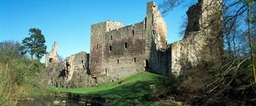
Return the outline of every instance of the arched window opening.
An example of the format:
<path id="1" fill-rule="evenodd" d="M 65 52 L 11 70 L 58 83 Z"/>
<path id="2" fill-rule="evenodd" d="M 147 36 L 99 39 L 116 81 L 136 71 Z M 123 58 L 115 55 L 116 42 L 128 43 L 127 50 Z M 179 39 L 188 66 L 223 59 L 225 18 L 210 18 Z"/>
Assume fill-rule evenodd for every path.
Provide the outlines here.
<path id="1" fill-rule="evenodd" d="M 109 46 L 109 50 L 112 51 L 112 46 Z"/>
<path id="2" fill-rule="evenodd" d="M 134 35 L 134 30 L 132 30 L 132 35 Z"/>

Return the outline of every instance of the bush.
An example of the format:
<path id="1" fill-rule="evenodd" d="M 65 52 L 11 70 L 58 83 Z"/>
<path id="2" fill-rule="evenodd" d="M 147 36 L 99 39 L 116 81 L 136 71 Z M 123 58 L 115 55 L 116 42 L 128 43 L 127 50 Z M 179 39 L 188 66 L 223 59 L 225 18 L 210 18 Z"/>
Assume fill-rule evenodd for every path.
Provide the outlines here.
<path id="1" fill-rule="evenodd" d="M 3 105 L 16 105 L 17 101 L 18 100 L 23 99 L 32 94 L 34 89 L 37 85 L 37 77 L 39 74 L 43 69 L 43 65 L 37 60 L 32 60 L 24 56 L 17 54 L 19 53 L 18 49 L 13 49 L 13 47 L 11 46 L 4 46 L 1 42 L 0 51 L 0 82 L 0 104 Z"/>
<path id="2" fill-rule="evenodd" d="M 168 98 L 166 97 L 174 94 L 177 94 L 178 90 L 178 88 L 182 82 L 183 81 L 183 77 L 178 77 L 172 74 L 168 76 L 165 76 L 161 77 L 157 80 L 159 81 L 151 93 L 150 98 L 151 100 L 155 101 L 161 99 L 163 99 Z"/>

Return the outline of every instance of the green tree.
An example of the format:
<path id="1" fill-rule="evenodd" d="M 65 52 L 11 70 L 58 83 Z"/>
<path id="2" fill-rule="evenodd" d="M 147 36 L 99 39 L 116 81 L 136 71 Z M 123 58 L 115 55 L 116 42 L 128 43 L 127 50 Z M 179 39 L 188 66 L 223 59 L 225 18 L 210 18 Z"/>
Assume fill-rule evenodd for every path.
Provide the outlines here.
<path id="1" fill-rule="evenodd" d="M 22 48 L 24 53 L 29 53 L 29 54 L 32 60 L 33 59 L 34 59 L 35 56 L 38 60 L 39 59 L 44 56 L 45 53 L 46 55 L 46 50 L 47 46 L 45 44 L 46 41 L 44 35 L 42 34 L 40 29 L 36 28 L 31 28 L 29 31 L 29 33 L 30 37 L 26 37 L 23 41 L 22 39 Z"/>

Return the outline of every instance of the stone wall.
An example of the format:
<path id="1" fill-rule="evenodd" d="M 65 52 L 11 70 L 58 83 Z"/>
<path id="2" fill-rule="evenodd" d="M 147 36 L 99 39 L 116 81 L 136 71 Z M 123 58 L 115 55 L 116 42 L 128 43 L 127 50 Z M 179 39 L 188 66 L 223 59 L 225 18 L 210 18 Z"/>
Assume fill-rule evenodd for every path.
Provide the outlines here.
<path id="1" fill-rule="evenodd" d="M 146 48 L 145 54 L 145 58 L 146 58 L 145 62 L 146 64 L 147 70 L 155 73 L 167 75 L 169 74 L 169 69 L 168 65 L 169 61 L 169 57 L 167 47 L 167 26 L 161 14 L 158 10 L 158 8 L 154 2 L 149 2 L 147 3 L 147 7 L 146 28 L 146 45 L 145 50 Z"/>
<path id="2" fill-rule="evenodd" d="M 64 63 L 63 65 L 65 66 L 65 70 L 67 73 L 66 78 L 67 76 L 67 81 L 71 81 L 70 80 L 74 77 L 72 76 L 77 77 L 75 76 L 74 75 L 75 72 L 80 73 L 88 74 L 89 72 L 89 59 L 88 54 L 87 54 L 84 52 L 80 52 L 76 54 L 74 54 L 66 58 L 63 63 Z"/>
<path id="3" fill-rule="evenodd" d="M 222 26 L 222 17 L 221 13 L 222 9 L 221 4 L 222 6 L 222 0 L 199 0 L 197 4 L 192 5 L 187 12 L 188 19 L 188 23 L 184 37 L 182 40 L 172 43 L 170 47 L 171 51 L 171 69 L 172 73 L 179 75 L 190 68 L 196 66 L 198 62 L 203 61 L 218 60 L 219 58 L 220 60 L 223 53 L 223 49 Z"/>
<path id="4" fill-rule="evenodd" d="M 106 30 L 107 32 L 106 22 L 102 22 L 102 23 L 95 24 L 91 26 L 91 36 L 90 41 L 91 39 L 90 44 L 90 54 L 91 52 L 89 65 L 91 72 L 90 70 L 90 74 L 101 74 L 105 68 L 104 59 L 104 37 Z"/>
<path id="5" fill-rule="evenodd" d="M 68 57 L 63 61 L 62 62 L 58 62 L 52 63 L 48 65 L 47 66 L 45 70 L 41 76 L 42 80 L 42 83 L 49 86 L 62 87 L 68 88 L 71 87 L 84 87 L 92 85 L 95 85 L 95 83 L 89 74 L 89 54 L 88 54 L 84 52 L 79 52 Z M 52 49 L 56 49 L 55 47 Z M 48 57 L 47 57 L 45 58 L 50 58 Z M 55 42 L 54 45 L 56 44 Z"/>
<path id="6" fill-rule="evenodd" d="M 122 78 L 129 76 L 140 71 L 144 71 L 144 66 L 145 44 L 145 35 L 143 34 L 144 30 L 144 26 L 143 22 L 135 24 L 110 31 L 105 34 L 105 47 L 106 49 L 104 53 L 105 55 L 106 63 L 106 69 L 105 69 L 107 76 L 113 77 Z"/>

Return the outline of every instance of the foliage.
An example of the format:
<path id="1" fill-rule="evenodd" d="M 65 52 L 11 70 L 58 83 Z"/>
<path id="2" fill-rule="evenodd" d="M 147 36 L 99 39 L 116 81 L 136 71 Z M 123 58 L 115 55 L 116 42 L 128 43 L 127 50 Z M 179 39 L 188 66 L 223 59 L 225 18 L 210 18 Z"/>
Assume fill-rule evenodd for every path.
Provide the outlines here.
<path id="1" fill-rule="evenodd" d="M 256 37 L 256 4 L 255 0 L 221 0 L 222 2 L 223 11 L 210 17 L 218 17 L 219 15 L 223 15 L 223 28 L 224 54 L 221 59 L 219 59 L 208 61 L 202 61 L 195 67 L 188 70 L 184 73 L 184 77 L 180 80 L 182 81 L 174 91 L 175 92 L 169 91 L 163 87 L 158 90 L 162 92 L 165 91 L 164 94 L 165 98 L 160 98 L 161 100 L 165 99 L 169 97 L 175 98 L 175 100 L 181 101 L 185 104 L 194 105 L 255 105 L 256 101 L 255 94 L 256 96 L 256 92 L 255 90 L 256 86 L 255 81 L 256 83 L 255 56 L 256 42 L 255 44 Z M 186 2 L 181 2 L 184 0 L 166 0 L 162 3 L 165 5 L 163 13 L 165 13 L 177 6 Z M 165 84 L 165 86 L 174 87 L 173 85 Z M 185 24 L 181 26 L 186 27 Z"/>
<path id="2" fill-rule="evenodd" d="M 16 41 L 10 41 L 12 40 L 8 41 L 4 41 L 0 42 L 0 50 L 1 54 L 7 56 L 12 57 L 10 56 L 18 57 L 22 56 L 21 53 L 20 49 L 21 45 L 18 41 L 14 42 Z"/>
<path id="3" fill-rule="evenodd" d="M 45 53 L 46 55 L 46 50 L 47 46 L 44 43 L 46 42 L 43 34 L 42 34 L 40 29 L 36 28 L 31 28 L 29 31 L 29 33 L 30 37 L 26 37 L 23 41 L 22 39 L 22 49 L 24 49 L 24 53 L 27 53 L 27 51 L 30 55 L 32 60 L 34 57 L 34 56 L 38 59 L 40 59 Z"/>
<path id="4" fill-rule="evenodd" d="M 17 102 L 17 100 L 24 99 L 29 95 L 33 94 L 33 88 L 37 87 L 37 82 L 36 78 L 43 69 L 43 66 L 39 61 L 31 60 L 19 54 L 20 53 L 18 48 L 20 47 L 19 43 L 17 41 L 16 43 L 9 41 L 3 41 L 5 42 L 0 42 L 1 45 L 0 50 L 0 99 L 0 104 L 3 105 L 15 105 Z"/>
<path id="5" fill-rule="evenodd" d="M 165 79 L 161 81 L 171 82 L 173 83 L 163 83 L 162 87 L 156 90 L 155 94 L 162 94 L 162 98 L 160 95 L 158 98 L 160 100 L 164 100 L 166 101 L 171 98 L 176 101 L 181 101 L 185 104 L 190 105 L 255 105 L 256 101 L 255 97 L 256 93 L 255 89 L 256 87 L 255 83 L 253 83 L 253 74 L 249 71 L 251 67 L 247 67 L 250 65 L 250 58 L 244 59 L 237 59 L 229 61 L 224 61 L 220 64 L 214 64 L 214 62 L 201 62 L 198 66 L 186 71 L 183 76 L 177 77 L 170 76 L 169 81 Z"/>
<path id="6" fill-rule="evenodd" d="M 183 80 L 183 78 L 182 77 L 178 77 L 172 74 L 168 76 L 159 77 L 158 81 L 159 79 L 159 81 L 156 86 L 157 86 L 156 89 L 155 89 L 151 92 L 150 99 L 154 101 L 164 99 L 168 98 L 166 97 L 169 96 L 173 94 L 177 93 L 178 88 Z"/>

